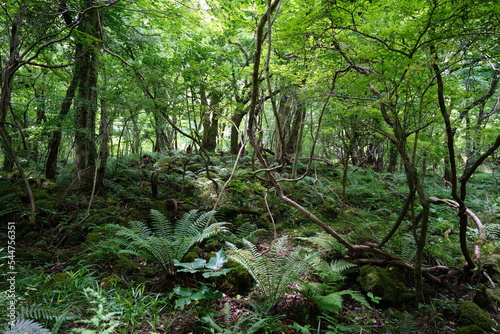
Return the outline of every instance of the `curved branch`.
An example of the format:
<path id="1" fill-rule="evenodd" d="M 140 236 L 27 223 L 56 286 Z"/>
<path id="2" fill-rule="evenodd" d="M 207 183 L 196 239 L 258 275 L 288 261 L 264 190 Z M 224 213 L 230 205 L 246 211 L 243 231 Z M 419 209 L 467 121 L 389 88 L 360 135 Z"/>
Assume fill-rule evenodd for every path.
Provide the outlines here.
<path id="1" fill-rule="evenodd" d="M 480 260 L 481 254 L 481 247 L 485 243 L 487 238 L 484 226 L 481 221 L 474 212 L 467 208 L 466 207 L 465 213 L 473 220 L 477 227 L 478 233 L 478 238 L 474 245 L 474 255 L 473 260 L 476 262 Z M 429 201 L 434 204 L 445 204 L 454 208 L 458 210 L 461 209 L 459 203 L 453 200 L 449 199 L 442 199 L 435 197 L 429 197 Z"/>

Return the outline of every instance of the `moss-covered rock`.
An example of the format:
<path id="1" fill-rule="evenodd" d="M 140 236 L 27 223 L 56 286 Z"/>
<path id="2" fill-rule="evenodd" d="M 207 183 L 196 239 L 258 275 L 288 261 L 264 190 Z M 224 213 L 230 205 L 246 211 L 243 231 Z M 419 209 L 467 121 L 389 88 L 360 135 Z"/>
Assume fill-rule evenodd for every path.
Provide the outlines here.
<path id="1" fill-rule="evenodd" d="M 490 277 L 497 282 L 500 282 L 500 254 L 490 254 L 486 259 L 483 264 L 483 269 L 485 269 Z"/>
<path id="2" fill-rule="evenodd" d="M 400 268 L 395 267 L 381 268 L 368 265 L 362 267 L 358 281 L 363 289 L 364 290 L 382 298 L 383 303 L 394 306 L 400 306 L 412 300 L 414 296 L 407 287 L 407 283 L 404 277 L 404 275 Z"/>
<path id="3" fill-rule="evenodd" d="M 491 300 L 495 302 L 496 303 L 500 303 L 500 288 L 486 288 L 486 292 Z"/>
<path id="4" fill-rule="evenodd" d="M 491 310 L 493 307 L 493 301 L 488 292 L 487 291 L 485 286 L 481 284 L 476 287 L 476 292 L 473 298 L 473 302 L 483 309 L 487 310 Z"/>
<path id="5" fill-rule="evenodd" d="M 485 331 L 490 332 L 495 326 L 495 324 L 491 317 L 476 304 L 470 301 L 467 301 L 462 303 L 460 307 L 459 312 L 458 324 L 461 326 L 470 326 L 475 325 L 479 327 Z"/>
<path id="6" fill-rule="evenodd" d="M 476 325 L 469 325 L 471 326 L 462 327 L 458 329 L 455 333 L 458 334 L 484 334 L 488 333 L 486 332 L 478 326 Z"/>
<path id="7" fill-rule="evenodd" d="M 250 292 L 253 287 L 254 283 L 253 277 L 249 273 L 249 272 L 233 260 L 229 259 L 225 266 L 232 269 L 224 278 L 224 283 L 232 295 L 246 295 Z"/>
<path id="8" fill-rule="evenodd" d="M 198 253 L 194 252 L 195 251 L 190 251 L 183 257 L 182 262 L 185 263 L 189 263 L 193 262 L 196 258 L 200 258 L 199 257 Z"/>
<path id="9" fill-rule="evenodd" d="M 206 252 L 216 252 L 220 250 L 222 246 L 218 240 L 214 240 L 205 244 L 205 246 L 203 247 Z"/>
<path id="10" fill-rule="evenodd" d="M 118 257 L 115 262 L 112 266 L 114 270 L 117 274 L 127 275 L 131 275 L 139 269 L 137 265 L 136 264 L 132 262 L 130 258 L 124 254 L 119 254 Z"/>
<path id="11" fill-rule="evenodd" d="M 53 253 L 51 252 L 34 248 L 17 248 L 16 251 L 16 257 L 23 260 L 23 261 L 30 262 L 35 265 L 42 265 L 48 262 L 52 259 L 53 255 Z"/>
<path id="12" fill-rule="evenodd" d="M 90 245 L 98 243 L 101 239 L 101 234 L 98 232 L 91 232 L 86 235 L 85 243 L 88 245 Z"/>

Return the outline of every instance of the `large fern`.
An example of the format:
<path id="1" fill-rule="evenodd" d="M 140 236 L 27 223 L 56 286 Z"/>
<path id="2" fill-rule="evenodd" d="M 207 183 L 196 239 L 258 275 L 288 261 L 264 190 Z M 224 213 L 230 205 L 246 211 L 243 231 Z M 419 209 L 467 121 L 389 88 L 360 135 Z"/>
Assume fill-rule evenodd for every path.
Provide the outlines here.
<path id="1" fill-rule="evenodd" d="M 51 331 L 45 328 L 40 324 L 34 321 L 30 320 L 16 320 L 13 325 L 11 325 L 10 329 L 9 329 L 3 333 L 6 334 L 52 334 Z"/>
<path id="2" fill-rule="evenodd" d="M 267 313 L 284 295 L 298 279 L 298 278 L 306 273 L 313 261 L 317 257 L 317 253 L 309 254 L 304 247 L 297 247 L 291 251 L 287 245 L 289 238 L 285 236 L 278 239 L 271 245 L 269 250 L 264 254 L 260 253 L 255 245 L 246 240 L 243 241 L 247 249 L 240 249 L 233 244 L 227 243 L 232 251 L 230 257 L 245 268 L 255 280 L 257 290 L 260 294 L 262 298 L 262 309 L 263 313 Z"/>
<path id="3" fill-rule="evenodd" d="M 324 262 L 320 262 L 314 266 L 317 273 L 321 279 L 321 282 L 303 282 L 301 285 L 301 293 L 312 301 L 322 310 L 328 312 L 338 313 L 343 305 L 343 296 L 349 295 L 354 300 L 366 307 L 371 307 L 367 301 L 359 292 L 347 289 L 343 290 L 341 289 L 341 285 L 345 280 L 345 271 L 357 266 L 355 265 L 343 260 L 335 260 L 330 263 Z"/>
<path id="4" fill-rule="evenodd" d="M 156 210 L 151 210 L 152 223 L 150 228 L 146 223 L 138 221 L 133 221 L 129 223 L 131 227 L 126 227 L 118 225 L 107 225 L 116 231 L 116 236 L 114 240 L 126 248 L 132 254 L 158 263 L 167 273 L 171 274 L 175 272 L 174 260 L 181 261 L 185 255 L 192 247 L 196 243 L 222 232 L 226 231 L 226 223 L 218 222 L 214 219 L 215 211 L 203 212 L 196 210 L 192 210 L 186 214 L 174 224 L 167 219 L 163 214 Z"/>

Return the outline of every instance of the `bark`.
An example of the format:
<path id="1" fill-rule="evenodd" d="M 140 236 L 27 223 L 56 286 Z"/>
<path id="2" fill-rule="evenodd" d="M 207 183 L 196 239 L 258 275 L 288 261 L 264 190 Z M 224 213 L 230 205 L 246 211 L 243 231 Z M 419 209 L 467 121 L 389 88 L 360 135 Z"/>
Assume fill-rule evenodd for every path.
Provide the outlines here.
<path id="1" fill-rule="evenodd" d="M 459 209 L 458 213 L 460 224 L 459 238 L 461 250 L 467 264 L 466 269 L 474 269 L 476 265 L 469 253 L 467 246 L 466 231 L 467 233 L 467 224 L 466 207 L 464 202 L 465 196 L 464 193 L 462 198 L 458 193 L 457 168 L 454 144 L 454 131 L 451 124 L 450 116 L 446 107 L 444 92 L 444 84 L 443 80 L 435 47 L 431 45 L 430 49 L 431 53 L 434 58 L 434 61 L 432 66 L 436 77 L 438 100 L 440 112 L 444 121 L 445 126 L 446 142 L 448 153 L 450 173 L 451 193 L 454 200 L 458 203 Z"/>
<path id="2" fill-rule="evenodd" d="M 109 155 L 109 123 L 110 123 L 107 111 L 107 101 L 102 98 L 100 107 L 101 111 L 100 118 L 99 135 L 100 139 L 99 160 L 99 167 L 97 171 L 97 176 L 96 185 L 97 189 L 104 188 L 104 181 L 107 163 Z"/>
<path id="3" fill-rule="evenodd" d="M 20 48 L 20 31 L 25 11 L 27 10 L 26 6 L 22 6 L 16 16 L 16 18 L 12 24 L 10 32 L 11 33 L 9 42 L 10 46 L 10 51 L 9 58 L 5 66 L 2 70 L 3 74 L 2 79 L 2 83 L 0 99 L 0 125 L 2 133 L 2 147 L 4 151 L 4 158 L 3 171 L 12 171 L 15 163 L 15 155 L 10 135 L 5 126 L 7 114 L 11 104 L 12 88 L 12 82 L 16 72 L 22 65 L 19 58 Z"/>
<path id="4" fill-rule="evenodd" d="M 241 136 L 239 128 L 244 117 L 247 113 L 248 111 L 242 108 L 242 109 L 237 111 L 231 118 L 232 125 L 230 137 L 230 153 L 236 155 L 240 150 L 242 143 L 240 142 Z"/>
<path id="5" fill-rule="evenodd" d="M 481 259 L 481 247 L 485 243 L 487 238 L 485 230 L 483 225 L 481 221 L 474 212 L 467 208 L 464 212 L 475 222 L 478 232 L 478 238 L 475 243 L 474 248 L 474 256 L 473 260 L 477 262 Z M 460 205 L 456 201 L 449 199 L 441 199 L 434 197 L 430 197 L 429 200 L 434 204 L 444 204 L 452 207 L 456 209 L 460 209 Z"/>
<path id="6" fill-rule="evenodd" d="M 78 90 L 75 114 L 76 123 L 75 140 L 75 163 L 77 170 L 77 175 L 80 192 L 90 193 L 93 188 L 97 154 L 96 147 L 96 138 L 95 134 L 97 107 L 98 58 L 98 44 L 94 41 L 99 39 L 100 35 L 100 30 L 98 14 L 98 9 L 94 8 L 85 13 L 81 23 L 78 28 L 84 36 L 82 40 L 78 43 L 76 49 L 78 57 L 76 61 L 75 74 L 77 78 L 78 86 Z M 87 5 L 91 6 L 93 2 L 92 0 L 87 0 Z M 87 36 L 91 38 L 84 38 Z"/>
<path id="7" fill-rule="evenodd" d="M 276 133 L 281 129 L 275 128 L 276 148 L 276 154 L 275 158 L 278 162 L 283 163 L 297 152 L 297 150 L 300 146 L 302 138 L 299 138 L 299 134 L 305 117 L 305 106 L 298 101 L 297 102 L 296 96 L 290 95 L 283 92 L 282 93 L 277 117 L 281 118 L 280 124 L 282 124 L 281 128 L 282 134 Z"/>
<path id="8" fill-rule="evenodd" d="M 77 76 L 73 74 L 73 78 L 67 89 L 65 98 L 62 103 L 58 118 L 57 125 L 56 124 L 57 129 L 52 133 L 52 138 L 49 144 L 48 150 L 49 151 L 45 166 L 45 177 L 52 180 L 55 180 L 57 175 L 57 163 L 59 151 L 60 146 L 62 138 L 62 123 L 65 117 L 69 112 L 74 99 L 75 95 L 77 80 Z"/>
<path id="9" fill-rule="evenodd" d="M 207 97 L 205 92 L 202 87 L 200 94 L 203 112 L 202 117 L 203 132 L 201 145 L 203 150 L 210 152 L 214 152 L 217 145 L 218 129 L 220 113 L 218 109 L 218 105 L 220 101 L 222 96 L 217 92 L 212 92 L 209 96 L 209 100 Z"/>

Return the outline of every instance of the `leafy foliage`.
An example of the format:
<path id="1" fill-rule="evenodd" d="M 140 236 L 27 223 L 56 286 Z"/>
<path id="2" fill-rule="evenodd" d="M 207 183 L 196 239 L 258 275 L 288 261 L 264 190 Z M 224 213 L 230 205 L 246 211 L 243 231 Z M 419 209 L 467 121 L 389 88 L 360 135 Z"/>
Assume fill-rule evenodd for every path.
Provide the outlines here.
<path id="1" fill-rule="evenodd" d="M 270 245 L 269 250 L 264 254 L 260 252 L 255 245 L 244 239 L 245 249 L 239 249 L 234 244 L 227 243 L 232 251 L 229 257 L 244 267 L 252 276 L 256 283 L 256 289 L 261 296 L 263 301 L 262 306 L 265 314 L 275 305 L 301 276 L 306 274 L 311 264 L 317 256 L 317 252 L 309 254 L 305 248 L 299 246 L 294 249 L 288 244 L 289 237 L 285 236 L 278 239 Z"/>
<path id="2" fill-rule="evenodd" d="M 492 223 L 494 224 L 489 224 L 485 225 L 485 231 L 489 240 L 496 240 L 494 241 L 500 240 L 500 224 Z"/>
<path id="3" fill-rule="evenodd" d="M 342 296 L 349 295 L 350 297 L 366 307 L 370 306 L 366 300 L 359 292 L 347 289 L 348 290 L 341 290 L 341 285 L 345 278 L 344 273 L 351 268 L 356 266 L 344 260 L 336 260 L 331 262 L 332 263 L 321 262 L 315 265 L 315 269 L 320 276 L 322 281 L 320 282 L 303 282 L 301 291 L 304 295 L 312 300 L 321 310 L 329 312 L 338 313 L 342 307 L 343 301 Z"/>
<path id="4" fill-rule="evenodd" d="M 202 213 L 196 210 L 192 210 L 186 214 L 175 224 L 169 221 L 163 214 L 156 210 L 151 210 L 151 215 L 153 220 L 151 229 L 145 222 L 134 221 L 130 222 L 130 228 L 112 224 L 109 226 L 116 231 L 116 236 L 114 240 L 126 248 L 132 254 L 138 256 L 154 261 L 162 267 L 165 272 L 170 274 L 175 272 L 175 265 L 174 260 L 180 261 L 195 243 L 199 242 L 227 230 L 224 225 L 227 223 L 216 222 L 214 216 L 216 212 L 212 211 Z"/>
<path id="5" fill-rule="evenodd" d="M 45 328 L 40 324 L 32 320 L 16 320 L 9 330 L 5 331 L 4 334 L 51 334 L 53 333 L 49 330 Z"/>
<path id="6" fill-rule="evenodd" d="M 250 334 L 257 333 L 273 333 L 275 330 L 275 325 L 279 317 L 275 316 L 264 315 L 248 311 L 248 312 L 241 315 L 234 321 L 232 321 L 229 312 L 229 305 L 227 302 L 222 309 L 222 314 L 224 318 L 224 323 L 216 322 L 212 316 L 208 315 L 204 316 L 201 320 L 206 326 L 210 333 L 225 334 L 233 334 L 246 333 Z"/>
<path id="7" fill-rule="evenodd" d="M 5 216 L 9 217 L 10 215 L 21 212 L 23 209 L 23 205 L 20 199 L 16 194 L 13 193 L 2 196 L 0 196 L 0 217 L 4 217 L 5 219 Z"/>
<path id="8" fill-rule="evenodd" d="M 103 334 L 110 334 L 116 332 L 113 330 L 121 324 L 119 320 L 120 312 L 114 311 L 110 311 L 108 308 L 109 303 L 104 295 L 102 290 L 98 289 L 86 288 L 83 292 L 93 306 L 89 309 L 94 313 L 90 319 L 81 320 L 78 322 L 89 325 L 93 329 L 80 328 L 76 328 L 71 331 L 75 333 L 90 334 L 96 333 Z"/>
<path id="9" fill-rule="evenodd" d="M 210 310 L 207 302 L 219 299 L 223 296 L 222 292 L 216 290 L 214 287 L 204 284 L 202 287 L 196 290 L 189 288 L 177 286 L 172 292 L 178 297 L 174 306 L 182 309 L 193 302 L 195 302 L 201 305 L 199 313 L 203 315 L 210 313 Z M 224 269 L 223 266 L 228 260 L 225 253 L 221 248 L 208 262 L 204 259 L 198 258 L 190 263 L 181 263 L 175 259 L 175 265 L 184 268 L 177 271 L 181 272 L 186 272 L 194 274 L 200 272 L 204 278 L 218 277 L 219 276 L 225 275 L 232 269 Z"/>

